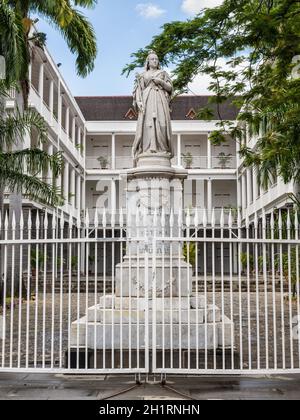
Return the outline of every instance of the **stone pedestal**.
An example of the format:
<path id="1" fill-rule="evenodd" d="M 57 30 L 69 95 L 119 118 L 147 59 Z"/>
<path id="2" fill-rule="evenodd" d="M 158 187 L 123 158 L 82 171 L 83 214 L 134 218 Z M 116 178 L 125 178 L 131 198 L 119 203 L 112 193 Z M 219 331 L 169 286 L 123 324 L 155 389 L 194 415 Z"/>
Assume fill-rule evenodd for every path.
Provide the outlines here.
<path id="1" fill-rule="evenodd" d="M 144 154 L 139 157 L 136 168 L 128 171 L 127 210 L 127 241 L 126 256 L 116 268 L 114 293 L 109 296 L 104 296 L 97 305 L 89 309 L 85 317 L 73 323 L 72 328 L 71 347 L 82 346 L 103 351 L 107 349 L 143 349 L 146 345 L 146 338 L 150 349 L 155 339 L 155 348 L 167 350 L 180 349 L 212 349 L 224 346 L 231 346 L 231 342 L 233 323 L 227 318 L 222 319 L 219 308 L 207 304 L 202 296 L 192 296 L 192 266 L 187 263 L 183 256 L 183 244 L 170 238 L 182 237 L 183 180 L 187 178 L 187 171 L 171 167 L 170 155 L 166 153 L 156 154 Z M 79 334 L 79 343 L 76 341 Z"/>

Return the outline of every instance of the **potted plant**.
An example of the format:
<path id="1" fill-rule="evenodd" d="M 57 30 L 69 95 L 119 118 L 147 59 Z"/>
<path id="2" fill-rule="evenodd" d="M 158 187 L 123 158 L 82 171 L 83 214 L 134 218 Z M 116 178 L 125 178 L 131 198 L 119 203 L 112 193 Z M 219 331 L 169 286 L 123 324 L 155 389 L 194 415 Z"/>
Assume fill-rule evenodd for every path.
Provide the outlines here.
<path id="1" fill-rule="evenodd" d="M 193 157 L 191 153 L 189 152 L 185 153 L 182 154 L 183 160 L 183 161 L 185 164 L 185 168 L 187 169 L 191 169 L 193 162 Z"/>
<path id="2" fill-rule="evenodd" d="M 84 148 L 83 144 L 77 143 L 79 144 L 75 144 L 77 145 L 75 146 L 77 150 L 81 153 L 83 153 L 84 149 Z"/>
<path id="3" fill-rule="evenodd" d="M 101 156 L 97 159 L 99 162 L 102 170 L 103 169 L 107 169 L 108 163 L 108 159 L 106 157 L 102 156 Z"/>
<path id="4" fill-rule="evenodd" d="M 68 196 L 69 204 L 74 196 L 75 198 L 75 194 L 73 193 L 69 193 Z"/>
<path id="5" fill-rule="evenodd" d="M 71 258 L 71 262 L 72 274 L 75 275 L 77 274 L 78 261 L 78 257 L 76 256 L 72 256 Z"/>
<path id="6" fill-rule="evenodd" d="M 232 154 L 226 154 L 223 152 L 222 152 L 218 154 L 219 164 L 220 165 L 222 169 L 226 169 L 228 164 L 231 160 L 232 158 Z"/>
<path id="7" fill-rule="evenodd" d="M 193 274 L 195 274 L 196 268 L 196 243 L 193 242 L 189 243 L 185 242 L 183 246 L 183 255 L 186 262 L 192 265 L 193 270 Z"/>
<path id="8" fill-rule="evenodd" d="M 40 250 L 37 251 L 36 249 L 32 249 L 31 252 L 31 271 L 33 278 L 36 274 L 36 266 L 38 262 L 39 272 L 43 268 L 44 264 L 45 257 L 44 253 Z M 47 262 L 47 256 L 46 258 L 46 264 Z"/>
<path id="9" fill-rule="evenodd" d="M 241 253 L 240 258 L 241 263 L 242 267 L 242 271 L 244 275 L 246 275 L 248 271 L 248 262 L 249 264 L 249 270 L 251 274 L 253 273 L 254 269 L 254 256 L 250 254 L 246 253 Z"/>

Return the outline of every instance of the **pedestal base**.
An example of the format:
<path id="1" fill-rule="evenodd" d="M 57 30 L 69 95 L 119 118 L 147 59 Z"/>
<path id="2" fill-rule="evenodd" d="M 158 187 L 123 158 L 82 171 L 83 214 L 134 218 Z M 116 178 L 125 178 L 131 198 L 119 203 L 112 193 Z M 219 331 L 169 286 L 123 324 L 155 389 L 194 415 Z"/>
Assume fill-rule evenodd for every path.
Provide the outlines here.
<path id="1" fill-rule="evenodd" d="M 233 323 L 225 315 L 223 320 L 219 308 L 211 305 L 205 306 L 205 301 L 203 297 L 181 298 L 168 298 L 149 301 L 149 310 L 145 309 L 147 302 L 143 299 L 118 298 L 112 295 L 103 298 L 97 306 L 89 308 L 87 315 L 72 324 L 71 335 L 71 348 L 86 347 L 90 349 L 131 349 L 140 350 L 145 349 L 147 336 L 148 340 L 148 347 L 153 348 L 170 350 L 183 349 L 214 349 L 232 346 Z M 153 344 L 153 330 L 155 334 Z"/>
<path id="2" fill-rule="evenodd" d="M 163 260 L 160 256 L 155 259 L 155 286 L 153 283 L 153 265 L 151 259 L 146 267 L 144 256 L 139 258 L 135 257 L 127 258 L 126 256 L 123 262 L 116 266 L 116 296 L 121 297 L 131 296 L 132 297 L 145 297 L 146 283 L 148 280 L 148 294 L 149 298 L 153 297 L 155 288 L 156 293 L 156 297 L 181 297 L 190 296 L 192 291 L 192 276 L 193 274 L 191 265 L 186 263 L 182 258 L 173 258 L 167 257 Z"/>

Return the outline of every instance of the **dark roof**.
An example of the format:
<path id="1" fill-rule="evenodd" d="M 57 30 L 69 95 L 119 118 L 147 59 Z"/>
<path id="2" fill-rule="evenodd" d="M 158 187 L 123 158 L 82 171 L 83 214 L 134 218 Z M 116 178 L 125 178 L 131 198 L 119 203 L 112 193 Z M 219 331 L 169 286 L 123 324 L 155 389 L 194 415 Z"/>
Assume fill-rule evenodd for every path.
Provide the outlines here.
<path id="1" fill-rule="evenodd" d="M 121 121 L 126 119 L 126 115 L 132 106 L 133 101 L 131 96 L 107 96 L 105 97 L 77 97 L 75 98 L 84 116 L 87 121 Z M 208 102 L 210 96 L 190 96 L 189 95 L 176 97 L 173 101 L 171 106 L 172 110 L 172 120 L 185 120 L 189 119 L 187 116 L 192 108 L 196 111 L 207 106 L 213 107 Z M 221 105 L 221 117 L 225 120 L 235 120 L 238 113 L 238 109 L 228 102 Z M 218 112 L 215 112 L 214 120 L 219 120 Z M 214 105 L 213 109 L 217 109 Z"/>

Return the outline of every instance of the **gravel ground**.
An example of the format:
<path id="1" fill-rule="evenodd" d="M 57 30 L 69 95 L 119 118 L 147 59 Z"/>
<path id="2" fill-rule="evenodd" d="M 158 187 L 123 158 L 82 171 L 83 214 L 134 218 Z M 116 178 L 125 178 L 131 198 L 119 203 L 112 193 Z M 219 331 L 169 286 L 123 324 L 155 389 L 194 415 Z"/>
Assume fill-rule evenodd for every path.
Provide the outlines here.
<path id="1" fill-rule="evenodd" d="M 232 318 L 234 322 L 234 329 L 235 345 L 234 354 L 227 350 L 225 356 L 226 368 L 263 369 L 283 369 L 300 368 L 300 362 L 299 341 L 293 337 L 293 329 L 292 318 L 297 315 L 297 302 L 291 302 L 282 299 L 281 294 L 264 293 L 260 292 L 248 294 L 224 293 L 224 307 L 222 307 L 222 293 L 216 293 L 215 302 L 228 318 Z M 64 367 L 65 352 L 68 348 L 69 324 L 79 318 L 85 315 L 87 307 L 93 306 L 99 300 L 100 295 L 80 293 L 62 294 L 64 295 L 47 293 L 45 300 L 43 294 L 39 294 L 36 299 L 29 302 L 23 301 L 21 305 L 15 300 L 13 313 L 10 308 L 6 309 L 5 317 L 6 321 L 5 333 L 5 340 L 0 340 L 0 367 L 21 367 L 32 366 L 48 368 L 52 366 L 56 368 Z M 213 367 L 214 354 L 208 353 L 208 366 Z M 204 368 L 203 353 L 199 358 L 200 367 Z M 3 312 L 1 307 L 1 313 L 0 332 L 3 325 Z M 209 303 L 213 303 L 213 297 L 209 292 L 208 297 Z M 222 357 L 222 352 L 218 351 L 218 357 Z M 234 366 L 231 365 L 234 358 Z"/>

